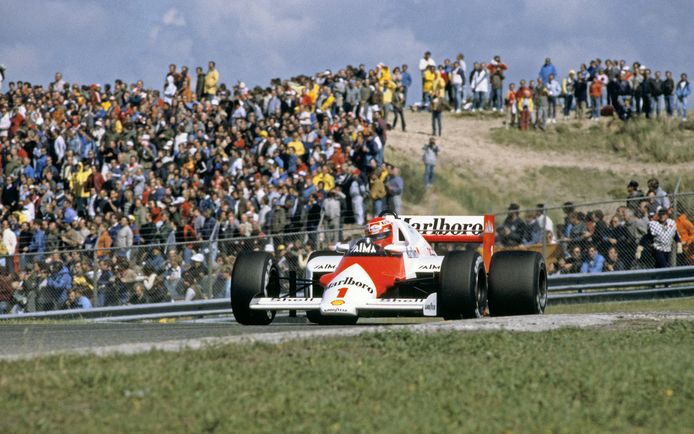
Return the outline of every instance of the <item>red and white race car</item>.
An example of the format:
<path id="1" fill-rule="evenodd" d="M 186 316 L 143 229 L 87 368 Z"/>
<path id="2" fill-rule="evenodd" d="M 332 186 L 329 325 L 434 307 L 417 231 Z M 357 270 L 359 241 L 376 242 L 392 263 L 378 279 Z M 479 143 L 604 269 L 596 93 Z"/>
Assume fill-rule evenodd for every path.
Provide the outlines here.
<path id="1" fill-rule="evenodd" d="M 296 272 L 281 277 L 271 253 L 251 251 L 241 253 L 236 260 L 232 274 L 231 303 L 234 316 L 239 323 L 250 325 L 270 324 L 278 310 L 304 310 L 310 321 L 322 324 L 352 324 L 364 316 L 404 315 L 435 316 L 452 319 L 481 317 L 486 309 L 494 316 L 505 315 L 540 314 L 544 312 L 547 298 L 547 274 L 542 254 L 526 251 L 506 251 L 493 254 L 494 220 L 492 215 L 476 216 L 400 216 L 386 212 L 368 223 L 365 236 L 351 243 L 338 245 L 336 251 L 314 252 L 309 259 L 303 279 L 296 277 Z M 482 245 L 482 256 L 475 250 L 454 250 L 438 256 L 429 243 L 473 243 Z"/>

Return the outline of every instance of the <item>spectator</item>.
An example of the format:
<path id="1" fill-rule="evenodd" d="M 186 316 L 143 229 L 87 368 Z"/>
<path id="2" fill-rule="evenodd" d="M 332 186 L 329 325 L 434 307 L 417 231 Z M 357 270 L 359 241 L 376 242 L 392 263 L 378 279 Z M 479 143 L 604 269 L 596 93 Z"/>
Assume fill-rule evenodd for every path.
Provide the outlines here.
<path id="1" fill-rule="evenodd" d="M 505 101 L 506 109 L 507 127 L 514 128 L 518 125 L 518 112 L 516 92 L 515 83 L 510 83 L 506 96 Z"/>
<path id="2" fill-rule="evenodd" d="M 428 97 L 427 92 L 428 92 L 425 86 L 426 79 L 425 78 L 425 74 L 429 71 L 436 66 L 436 62 L 431 58 L 431 52 L 427 51 L 423 54 L 423 58 L 419 62 L 419 68 L 422 78 L 422 102 L 426 107 L 426 102 Z"/>
<path id="3" fill-rule="evenodd" d="M 442 134 L 442 101 L 440 97 L 437 96 L 433 98 L 431 105 L 432 127 L 432 135 L 434 136 L 438 134 L 440 137 Z"/>
<path id="4" fill-rule="evenodd" d="M 574 85 L 574 96 L 576 103 L 576 119 L 582 120 L 587 104 L 587 85 L 585 80 L 583 76 L 579 74 L 576 81 Z"/>
<path id="5" fill-rule="evenodd" d="M 328 197 L 323 202 L 321 216 L 321 221 L 322 219 L 324 229 L 330 232 L 327 236 L 330 237 L 332 245 L 340 242 L 341 212 L 340 199 L 344 199 L 344 194 L 342 194 L 338 187 L 329 192 Z"/>
<path id="6" fill-rule="evenodd" d="M 675 94 L 677 99 L 678 111 L 678 115 L 681 116 L 682 120 L 685 121 L 687 120 L 687 101 L 688 97 L 691 93 L 691 86 L 687 79 L 687 74 L 682 73 L 679 81 L 677 85 L 675 90 Z"/>
<path id="7" fill-rule="evenodd" d="M 385 200 L 387 195 L 385 185 L 382 179 L 378 175 L 374 170 L 370 177 L 369 196 L 372 202 L 372 206 L 373 216 L 378 216 L 383 209 Z"/>
<path id="8" fill-rule="evenodd" d="M 387 196 L 389 209 L 397 214 L 400 214 L 402 203 L 402 196 L 405 186 L 404 181 L 400 175 L 398 167 L 392 166 L 389 171 L 390 173 L 385 183 L 385 185 L 387 192 Z"/>
<path id="9" fill-rule="evenodd" d="M 648 231 L 641 239 L 635 254 L 635 259 L 640 260 L 643 251 L 645 247 L 650 247 L 654 258 L 656 268 L 665 268 L 669 266 L 670 259 L 669 256 L 672 250 L 673 242 L 677 244 L 677 252 L 682 254 L 682 245 L 675 222 L 669 218 L 668 210 L 661 208 L 653 215 L 653 219 L 648 224 Z"/>
<path id="10" fill-rule="evenodd" d="M 599 273 L 603 272 L 605 262 L 605 258 L 599 253 L 597 249 L 593 244 L 588 247 L 588 254 L 581 266 L 581 273 Z"/>
<path id="11" fill-rule="evenodd" d="M 573 274 L 581 272 L 581 268 L 584 261 L 583 257 L 583 253 L 580 245 L 575 245 L 571 248 L 569 257 L 563 258 L 559 258 L 558 262 L 558 266 L 561 274 Z"/>
<path id="12" fill-rule="evenodd" d="M 403 64 L 401 68 L 401 81 L 403 97 L 402 99 L 403 107 L 407 107 L 407 97 L 409 88 L 412 83 L 412 78 L 408 70 L 408 64 Z"/>
<path id="13" fill-rule="evenodd" d="M 537 86 L 534 88 L 533 99 L 536 110 L 535 121 L 534 127 L 544 131 L 546 128 L 548 108 L 549 104 L 548 100 L 549 92 L 545 84 L 541 78 L 538 78 Z"/>
<path id="14" fill-rule="evenodd" d="M 63 305 L 68 296 L 68 292 L 72 287 L 72 278 L 67 267 L 60 261 L 50 263 L 49 268 L 49 274 L 47 278 L 45 291 L 48 297 L 44 297 L 44 304 L 40 310 L 53 310 Z"/>
<path id="15" fill-rule="evenodd" d="M 591 119 L 594 121 L 599 121 L 600 115 L 600 108 L 602 93 L 602 89 L 603 83 L 599 80 L 596 79 L 591 82 L 590 87 L 590 103 L 592 108 Z"/>
<path id="16" fill-rule="evenodd" d="M 501 111 L 503 106 L 503 90 L 504 72 L 508 69 L 507 65 L 501 62 L 500 56 L 496 55 L 487 66 L 489 73 L 491 84 L 491 99 L 492 111 Z"/>
<path id="17" fill-rule="evenodd" d="M 525 80 L 520 80 L 519 84 L 520 86 L 516 96 L 518 102 L 519 120 L 519 129 L 524 131 L 528 130 L 531 120 L 531 114 L 534 110 L 533 99 L 533 95 L 531 90 L 528 86 L 527 88 Z"/>
<path id="18" fill-rule="evenodd" d="M 424 145 L 422 158 L 424 163 L 424 184 L 426 188 L 432 187 L 433 183 L 435 166 L 436 166 L 439 149 L 435 137 L 431 137 L 428 143 Z"/>
<path id="19" fill-rule="evenodd" d="M 673 117 L 675 108 L 675 84 L 672 75 L 672 71 L 665 71 L 665 80 L 662 82 L 661 91 L 663 95 L 666 113 L 667 113 L 668 117 Z"/>
<path id="20" fill-rule="evenodd" d="M 619 256 L 619 252 L 616 247 L 610 247 L 607 252 L 607 257 L 604 263 L 604 270 L 602 270 L 606 272 L 619 271 L 623 271 L 627 270 L 627 268 Z"/>
<path id="21" fill-rule="evenodd" d="M 670 208 L 670 202 L 668 198 L 667 193 L 660 187 L 658 179 L 654 178 L 649 179 L 647 184 L 650 191 L 655 191 L 656 202 L 657 206 L 661 208 L 668 209 Z"/>
<path id="22" fill-rule="evenodd" d="M 73 287 L 69 292 L 67 300 L 63 304 L 62 309 L 91 309 L 92 307 L 91 301 L 85 296 L 81 287 Z"/>
<path id="23" fill-rule="evenodd" d="M 556 113 L 557 101 L 561 94 L 561 86 L 559 82 L 554 74 L 550 74 L 549 79 L 546 86 L 547 88 L 548 112 L 547 115 L 551 123 L 556 123 Z"/>
<path id="24" fill-rule="evenodd" d="M 208 64 L 208 71 L 205 76 L 204 81 L 204 94 L 207 99 L 213 99 L 217 94 L 217 87 L 219 78 L 219 74 L 216 68 L 216 65 L 214 61 L 210 61 Z"/>
<path id="25" fill-rule="evenodd" d="M 515 203 L 511 203 L 508 208 L 508 214 L 502 225 L 497 228 L 497 243 L 507 247 L 513 247 L 523 244 L 525 234 L 527 233 L 526 223 L 520 218 L 519 205 Z"/>
<path id="26" fill-rule="evenodd" d="M 393 94 L 392 107 L 393 105 L 394 118 L 392 128 L 395 129 L 398 122 L 399 117 L 401 121 L 401 126 L 402 132 L 406 132 L 406 124 L 404 115 L 404 111 L 406 103 L 406 90 L 405 86 L 399 86 Z"/>
<path id="27" fill-rule="evenodd" d="M 575 88 L 576 78 L 576 73 L 573 69 L 569 71 L 568 76 L 562 82 L 562 93 L 564 96 L 564 120 L 569 120 L 570 116 L 570 112 L 572 108 L 574 99 Z"/>
<path id="28" fill-rule="evenodd" d="M 550 58 L 546 58 L 545 61 L 538 74 L 538 77 L 541 78 L 544 83 L 548 83 L 550 79 L 550 74 L 557 78 L 557 71 L 555 67 L 552 63 Z"/>
<path id="29" fill-rule="evenodd" d="M 678 265 L 694 265 L 694 223 L 689 219 L 685 208 L 678 202 L 678 216 L 676 221 L 677 231 L 681 240 L 683 253 Z"/>
<path id="30" fill-rule="evenodd" d="M 475 63 L 470 79 L 470 84 L 473 95 L 473 106 L 472 111 L 483 110 L 485 103 L 485 98 L 489 90 L 489 76 L 484 64 L 479 63 Z"/>

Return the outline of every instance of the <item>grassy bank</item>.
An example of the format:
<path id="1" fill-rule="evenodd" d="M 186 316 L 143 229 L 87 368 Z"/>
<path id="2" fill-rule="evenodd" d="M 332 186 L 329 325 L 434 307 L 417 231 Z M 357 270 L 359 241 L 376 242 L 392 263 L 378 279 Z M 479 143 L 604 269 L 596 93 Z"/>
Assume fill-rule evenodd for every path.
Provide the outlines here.
<path id="1" fill-rule="evenodd" d="M 694 400 L 691 337 L 694 333 L 694 322 L 674 322 L 650 326 L 646 324 L 602 330 L 560 330 L 542 333 L 495 332 L 420 334 L 405 332 L 382 333 L 353 338 L 329 338 L 313 341 L 294 341 L 279 345 L 252 344 L 223 346 L 200 351 L 100 358 L 86 357 L 58 357 L 0 364 L 1 415 L 0 430 L 13 432 L 417 432 L 688 432 L 694 424 L 691 405 Z"/>
<path id="2" fill-rule="evenodd" d="M 556 314 L 601 313 L 630 312 L 694 312 L 694 297 L 685 297 L 683 298 L 677 298 L 657 300 L 647 300 L 618 302 L 596 303 L 570 304 L 550 305 L 547 309 L 547 313 Z"/>
<path id="3" fill-rule="evenodd" d="M 513 145 L 539 150 L 563 151 L 567 150 L 593 153 L 597 156 L 603 153 L 615 154 L 629 160 L 645 162 L 681 163 L 694 160 L 694 123 L 694 119 L 684 123 L 677 120 L 656 120 L 637 119 L 627 122 L 612 120 L 598 123 L 564 122 L 548 127 L 547 131 L 534 130 L 523 132 L 516 129 L 496 128 L 491 133 L 492 139 L 498 143 Z"/>

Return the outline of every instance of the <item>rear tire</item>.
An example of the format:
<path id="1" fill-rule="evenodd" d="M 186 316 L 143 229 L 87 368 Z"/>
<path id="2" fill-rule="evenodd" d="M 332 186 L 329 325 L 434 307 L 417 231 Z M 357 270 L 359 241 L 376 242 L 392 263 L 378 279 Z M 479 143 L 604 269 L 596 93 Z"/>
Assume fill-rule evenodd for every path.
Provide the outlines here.
<path id="1" fill-rule="evenodd" d="M 442 261 L 439 279 L 440 288 L 437 295 L 438 314 L 448 320 L 466 318 L 478 318 L 482 316 L 487 297 L 487 280 L 482 258 L 476 251 L 454 251 L 447 254 Z"/>
<path id="2" fill-rule="evenodd" d="M 236 260 L 232 274 L 231 297 L 231 303 L 233 314 L 237 322 L 244 325 L 266 325 L 271 323 L 275 316 L 276 311 L 250 310 L 250 304 L 253 298 L 258 296 L 265 297 L 278 297 L 280 288 L 279 275 L 272 254 L 265 252 L 247 252 L 240 253 Z"/>
<path id="3" fill-rule="evenodd" d="M 545 310 L 547 298 L 547 274 L 544 259 L 540 253 L 525 251 L 505 251 L 493 254 L 491 261 L 489 275 L 489 303 L 490 315 L 496 316 L 542 314 Z"/>

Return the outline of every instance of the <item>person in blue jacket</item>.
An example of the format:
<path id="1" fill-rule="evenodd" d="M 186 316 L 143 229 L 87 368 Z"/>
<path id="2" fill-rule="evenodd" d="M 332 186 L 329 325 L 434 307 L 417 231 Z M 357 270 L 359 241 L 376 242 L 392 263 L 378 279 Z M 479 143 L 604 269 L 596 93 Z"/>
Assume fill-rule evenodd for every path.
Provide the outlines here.
<path id="1" fill-rule="evenodd" d="M 581 267 L 581 273 L 599 273 L 603 272 L 604 262 L 605 264 L 605 258 L 600 254 L 595 246 L 591 245 L 588 249 L 588 255 L 584 261 Z"/>
<path id="2" fill-rule="evenodd" d="M 687 79 L 687 73 L 681 73 L 681 79 L 678 83 L 675 89 L 675 95 L 677 99 L 678 104 L 677 105 L 678 115 L 681 116 L 683 121 L 687 121 L 687 99 L 691 92 L 691 86 Z"/>
<path id="3" fill-rule="evenodd" d="M 52 310 L 59 306 L 62 306 L 68 298 L 68 294 L 72 287 L 72 278 L 68 269 L 62 262 L 54 262 L 50 264 L 50 273 L 47 279 L 46 289 L 49 297 L 47 299 L 49 304 L 45 310 Z"/>
<path id="4" fill-rule="evenodd" d="M 555 66 L 551 62 L 551 58 L 547 57 L 544 64 L 540 69 L 538 75 L 542 78 L 544 83 L 548 83 L 550 75 L 552 75 L 555 77 L 559 77 Z"/>

